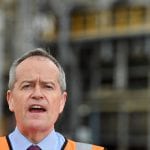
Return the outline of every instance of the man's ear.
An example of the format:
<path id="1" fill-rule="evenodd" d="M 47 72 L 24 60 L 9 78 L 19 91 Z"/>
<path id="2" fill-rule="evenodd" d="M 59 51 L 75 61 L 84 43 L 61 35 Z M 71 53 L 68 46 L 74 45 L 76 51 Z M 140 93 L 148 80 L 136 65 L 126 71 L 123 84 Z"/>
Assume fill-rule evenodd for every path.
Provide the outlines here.
<path id="1" fill-rule="evenodd" d="M 14 110 L 14 103 L 12 95 L 12 91 L 10 90 L 8 90 L 7 93 L 7 103 L 8 101 L 9 110 L 13 112 Z"/>
<path id="2" fill-rule="evenodd" d="M 67 99 L 67 92 L 66 91 L 62 93 L 62 97 L 60 103 L 60 113 L 62 113 Z"/>

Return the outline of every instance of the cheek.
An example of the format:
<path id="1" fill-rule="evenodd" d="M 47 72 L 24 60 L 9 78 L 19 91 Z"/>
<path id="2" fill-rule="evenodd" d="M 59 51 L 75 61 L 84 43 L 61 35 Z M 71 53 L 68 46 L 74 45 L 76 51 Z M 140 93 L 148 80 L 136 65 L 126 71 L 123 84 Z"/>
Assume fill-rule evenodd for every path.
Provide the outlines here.
<path id="1" fill-rule="evenodd" d="M 54 102 L 50 102 L 50 104 L 49 109 L 51 113 L 53 111 L 52 115 L 53 114 L 59 114 L 60 112 L 60 108 L 61 106 L 60 101 L 56 100 L 52 101 Z"/>
<path id="2" fill-rule="evenodd" d="M 23 108 L 25 105 L 23 98 L 20 98 L 18 97 L 14 99 L 14 111 L 20 113 L 24 110 Z"/>
<path id="3" fill-rule="evenodd" d="M 21 104 L 17 101 L 15 101 L 14 104 L 14 113 L 18 112 L 16 113 L 20 114 L 22 110 L 22 108 Z"/>

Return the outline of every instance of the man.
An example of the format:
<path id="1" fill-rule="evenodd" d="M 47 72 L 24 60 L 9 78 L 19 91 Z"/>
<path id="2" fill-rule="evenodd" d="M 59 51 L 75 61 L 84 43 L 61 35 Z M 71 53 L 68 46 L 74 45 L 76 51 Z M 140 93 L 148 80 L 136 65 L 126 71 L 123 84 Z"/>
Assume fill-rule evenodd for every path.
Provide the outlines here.
<path id="1" fill-rule="evenodd" d="M 56 59 L 52 56 L 42 49 L 36 49 L 25 54 L 20 58 L 15 61 L 12 65 L 10 69 L 9 76 L 9 89 L 7 92 L 7 99 L 10 111 L 14 113 L 16 121 L 16 129 L 6 137 L 5 136 L 0 138 L 0 145 L 1 149 L 6 150 L 104 150 L 104 148 L 93 145 L 76 142 L 65 138 L 59 133 L 55 131 L 54 126 L 57 119 L 62 112 L 64 108 L 66 101 L 67 94 L 66 89 L 65 73 L 60 65 Z"/>

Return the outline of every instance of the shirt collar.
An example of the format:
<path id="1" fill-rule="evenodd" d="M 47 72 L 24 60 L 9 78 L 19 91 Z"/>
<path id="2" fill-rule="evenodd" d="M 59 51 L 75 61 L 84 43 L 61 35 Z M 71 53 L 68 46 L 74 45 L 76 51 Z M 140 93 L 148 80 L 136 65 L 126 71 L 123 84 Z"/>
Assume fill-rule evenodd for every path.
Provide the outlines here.
<path id="1" fill-rule="evenodd" d="M 56 150 L 57 144 L 58 144 L 57 141 L 58 141 L 57 138 L 56 133 L 53 129 L 52 132 L 47 136 L 39 143 L 38 144 L 39 147 L 43 150 L 50 150 L 48 149 Z"/>
<path id="2" fill-rule="evenodd" d="M 64 138 L 61 134 L 58 133 L 53 129 L 50 134 L 47 134 L 49 135 L 45 137 L 42 141 L 37 144 L 37 145 L 41 147 L 41 149 L 46 150 L 50 150 L 48 149 L 54 150 L 61 149 L 61 147 L 64 143 L 65 139 Z M 16 126 L 16 129 L 10 134 L 9 135 L 9 136 L 12 146 L 15 150 L 19 150 L 24 148 L 25 149 L 27 149 L 30 145 L 34 144 L 32 143 L 23 135 L 21 133 Z"/>

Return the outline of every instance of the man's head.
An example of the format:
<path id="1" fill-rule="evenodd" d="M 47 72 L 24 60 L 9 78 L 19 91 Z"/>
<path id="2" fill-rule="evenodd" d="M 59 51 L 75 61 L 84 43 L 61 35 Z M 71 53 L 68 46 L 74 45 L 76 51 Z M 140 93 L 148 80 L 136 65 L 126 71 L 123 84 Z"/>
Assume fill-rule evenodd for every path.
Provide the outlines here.
<path id="1" fill-rule="evenodd" d="M 60 86 L 63 92 L 64 91 L 66 90 L 66 82 L 65 75 L 64 71 L 62 67 L 56 59 L 51 55 L 43 49 L 39 48 L 36 49 L 31 51 L 30 51 L 26 53 L 22 56 L 14 61 L 10 69 L 9 74 L 9 80 L 8 85 L 9 89 L 12 89 L 16 80 L 16 69 L 19 64 L 26 59 L 33 56 L 39 56 L 47 58 L 55 64 L 59 70 L 60 74 L 59 79 Z"/>
<path id="2" fill-rule="evenodd" d="M 17 126 L 21 132 L 31 140 L 37 142 L 46 136 L 54 127 L 54 125 L 60 113 L 62 112 L 65 105 L 67 95 L 66 90 L 65 74 L 62 68 L 55 58 L 50 55 L 46 52 L 40 49 L 35 50 L 31 51 L 20 58 L 14 62 L 10 70 L 10 74 L 9 85 L 10 90 L 7 91 L 7 100 L 9 105 L 9 109 L 15 114 L 16 122 Z"/>

